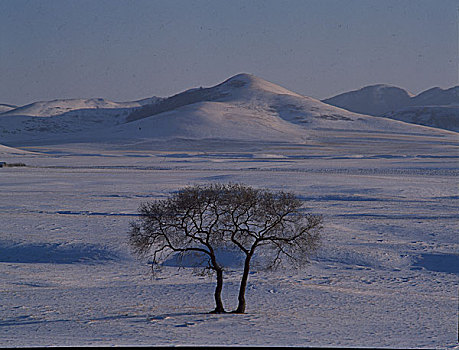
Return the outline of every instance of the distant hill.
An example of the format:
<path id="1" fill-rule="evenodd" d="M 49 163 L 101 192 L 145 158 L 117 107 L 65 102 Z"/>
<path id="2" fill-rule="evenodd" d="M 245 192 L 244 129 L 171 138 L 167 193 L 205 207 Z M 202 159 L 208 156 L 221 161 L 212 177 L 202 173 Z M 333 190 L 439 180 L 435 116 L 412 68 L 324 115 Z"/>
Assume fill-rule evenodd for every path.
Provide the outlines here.
<path id="1" fill-rule="evenodd" d="M 454 105 L 459 106 L 459 86 L 457 86 L 447 89 L 442 89 L 438 87 L 433 88 L 425 91 L 411 98 L 410 102 L 410 106 L 435 106 Z"/>
<path id="2" fill-rule="evenodd" d="M 436 87 L 423 92 L 417 95 L 413 95 L 403 89 L 394 86 L 386 85 L 372 85 L 353 91 L 348 92 L 323 100 L 323 102 L 351 111 L 375 116 L 379 116 L 411 123 L 445 129 L 455 131 L 459 131 L 458 125 L 459 123 L 459 85 L 448 89 L 443 89 Z"/>
<path id="3" fill-rule="evenodd" d="M 31 152 L 14 148 L 5 146 L 4 145 L 0 145 L 0 156 L 22 155 L 29 154 L 33 154 L 35 153 Z M 0 162 L 2 162 L 2 159 L 0 159 Z"/>
<path id="4" fill-rule="evenodd" d="M 18 107 L 14 105 L 4 104 L 0 104 L 0 114 L 10 111 L 16 108 Z"/>
<path id="5" fill-rule="evenodd" d="M 152 103 L 161 99 L 157 97 L 154 97 L 130 102 L 115 102 L 101 98 L 83 99 L 58 99 L 50 101 L 44 101 L 36 102 L 20 107 L 18 107 L 11 109 L 2 114 L 10 116 L 13 115 L 47 117 L 55 116 L 64 114 L 64 113 L 76 110 L 99 109 L 114 109 L 127 108 L 140 107 L 146 104 Z"/>
<path id="6" fill-rule="evenodd" d="M 358 113 L 376 116 L 380 116 L 389 111 L 399 109 L 405 107 L 410 104 L 410 101 L 413 95 L 401 88 L 389 85 L 381 84 L 368 86 L 358 90 L 347 92 L 321 101 L 325 103 Z"/>

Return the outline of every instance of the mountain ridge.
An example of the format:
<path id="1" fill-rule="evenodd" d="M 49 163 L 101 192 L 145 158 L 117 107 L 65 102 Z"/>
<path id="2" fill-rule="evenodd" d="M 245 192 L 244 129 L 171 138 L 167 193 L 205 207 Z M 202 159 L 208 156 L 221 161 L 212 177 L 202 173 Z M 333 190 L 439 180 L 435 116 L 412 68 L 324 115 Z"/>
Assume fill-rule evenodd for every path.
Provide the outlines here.
<path id="1" fill-rule="evenodd" d="M 240 73 L 212 87 L 190 89 L 167 98 L 156 98 L 141 100 L 144 104 L 115 103 L 102 99 L 80 100 L 53 100 L 50 105 L 40 103 L 33 105 L 32 112 L 36 115 L 23 115 L 9 112 L 0 115 L 0 143 L 16 146 L 23 144 L 54 142 L 89 142 L 130 143 L 148 140 L 183 139 L 197 140 L 212 139 L 265 142 L 289 142 L 306 143 L 324 133 L 368 133 L 416 135 L 438 133 L 439 131 L 395 120 L 355 113 L 288 90 L 278 85 L 247 73 Z M 90 108 L 77 109 L 82 106 Z M 57 113 L 66 109 L 62 114 Z"/>

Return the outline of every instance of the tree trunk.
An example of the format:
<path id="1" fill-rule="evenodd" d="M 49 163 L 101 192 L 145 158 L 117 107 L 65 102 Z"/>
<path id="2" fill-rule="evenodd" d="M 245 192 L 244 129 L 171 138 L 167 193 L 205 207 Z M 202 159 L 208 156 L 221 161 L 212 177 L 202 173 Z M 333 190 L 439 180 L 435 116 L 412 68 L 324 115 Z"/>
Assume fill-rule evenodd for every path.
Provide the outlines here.
<path id="1" fill-rule="evenodd" d="M 216 271 L 215 269 L 217 276 L 217 283 L 214 295 L 215 297 L 216 308 L 212 311 L 210 312 L 213 313 L 223 313 L 227 312 L 224 309 L 223 303 L 221 297 L 221 295 L 223 287 L 223 270 L 221 269 L 217 269 Z"/>
<path id="2" fill-rule="evenodd" d="M 250 267 L 250 262 L 252 255 L 253 254 L 248 254 L 245 259 L 243 275 L 242 276 L 240 286 L 238 298 L 238 306 L 236 310 L 232 312 L 235 313 L 245 313 L 246 304 L 245 297 L 245 292 L 246 290 L 249 273 Z"/>

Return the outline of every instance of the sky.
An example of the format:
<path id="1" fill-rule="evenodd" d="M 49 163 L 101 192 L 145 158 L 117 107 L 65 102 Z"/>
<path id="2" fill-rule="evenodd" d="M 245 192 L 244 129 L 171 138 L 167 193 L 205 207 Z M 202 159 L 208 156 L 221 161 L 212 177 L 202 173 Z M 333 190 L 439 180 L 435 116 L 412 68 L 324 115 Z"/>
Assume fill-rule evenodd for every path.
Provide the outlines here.
<path id="1" fill-rule="evenodd" d="M 194 87 L 215 85 L 238 73 L 250 73 L 303 95 L 321 99 L 369 85 L 383 83 L 402 87 L 415 94 L 435 86 L 446 88 L 458 85 L 459 47 L 458 29 L 459 1 L 452 0 L 230 0 L 0 0 L 0 103 L 23 105 L 37 101 L 67 98 L 104 98 L 115 101 L 130 101 L 153 96 L 166 97 Z"/>

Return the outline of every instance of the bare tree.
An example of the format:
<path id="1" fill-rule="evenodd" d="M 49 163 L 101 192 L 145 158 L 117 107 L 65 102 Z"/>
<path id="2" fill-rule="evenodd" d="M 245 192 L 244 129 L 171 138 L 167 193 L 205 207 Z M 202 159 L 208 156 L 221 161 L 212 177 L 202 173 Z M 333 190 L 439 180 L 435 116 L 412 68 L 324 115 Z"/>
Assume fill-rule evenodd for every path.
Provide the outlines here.
<path id="1" fill-rule="evenodd" d="M 151 254 L 153 266 L 160 264 L 168 255 L 175 253 L 185 254 L 194 252 L 208 257 L 207 268 L 216 273 L 217 283 L 215 293 L 215 313 L 225 312 L 221 297 L 224 268 L 217 258 L 217 249 L 222 247 L 241 250 L 245 256 L 238 298 L 238 306 L 234 313 L 244 313 L 246 307 L 245 294 L 252 258 L 259 251 L 267 268 L 275 268 L 287 262 L 300 266 L 308 262 L 308 258 L 318 248 L 322 226 L 322 216 L 303 213 L 301 209 L 302 203 L 294 194 L 257 189 L 239 184 L 212 184 L 204 186 L 193 186 L 182 189 L 167 199 L 143 204 L 139 207 L 140 221 L 131 223 L 130 242 L 136 253 L 142 255 Z"/>

